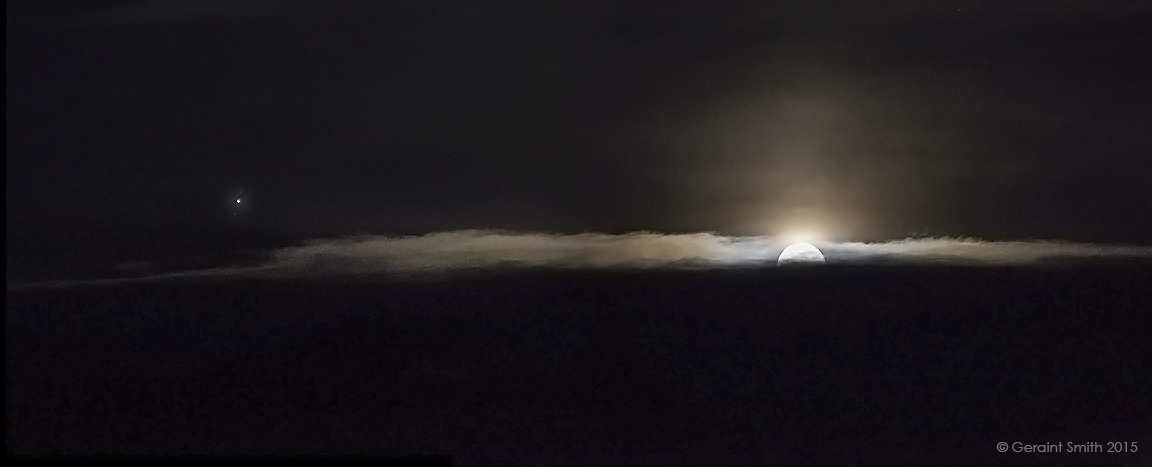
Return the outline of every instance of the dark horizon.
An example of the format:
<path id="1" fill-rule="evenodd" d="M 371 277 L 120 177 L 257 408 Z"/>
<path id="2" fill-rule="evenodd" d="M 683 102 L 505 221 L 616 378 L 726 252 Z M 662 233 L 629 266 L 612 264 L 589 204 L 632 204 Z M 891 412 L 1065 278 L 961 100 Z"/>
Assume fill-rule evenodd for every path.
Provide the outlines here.
<path id="1" fill-rule="evenodd" d="M 428 281 L 282 280 L 173 281 L 10 291 L 7 295 L 7 443 L 16 455 L 255 455 L 448 456 L 453 465 L 699 465 L 713 463 L 768 465 L 1147 465 L 1149 441 L 1147 347 L 1141 344 L 1148 323 L 1150 268 L 1104 264 L 1077 268 L 964 268 L 937 266 L 679 271 L 539 270 L 474 273 Z M 1027 444 L 1122 442 L 1130 451 L 1069 454 L 998 451 L 998 442 Z"/>

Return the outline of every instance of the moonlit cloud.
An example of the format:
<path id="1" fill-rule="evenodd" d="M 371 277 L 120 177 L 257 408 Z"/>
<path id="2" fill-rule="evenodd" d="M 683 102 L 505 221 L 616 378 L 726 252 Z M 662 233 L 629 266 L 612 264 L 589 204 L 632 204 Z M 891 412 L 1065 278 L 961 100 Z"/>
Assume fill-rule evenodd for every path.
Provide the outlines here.
<path id="1" fill-rule="evenodd" d="M 830 262 L 872 264 L 887 261 L 928 264 L 932 263 L 1011 266 L 1031 264 L 1042 261 L 1069 261 L 1110 258 L 1152 259 L 1152 247 L 1104 245 L 1055 241 L 1006 241 L 994 242 L 975 239 L 925 238 L 873 243 L 839 243 L 831 244 L 821 247 Z"/>
<path id="2" fill-rule="evenodd" d="M 771 267 L 788 242 L 764 236 L 734 237 L 706 233 L 686 234 L 662 234 L 645 232 L 616 235 L 590 233 L 575 235 L 481 231 L 456 231 L 404 237 L 371 236 L 315 240 L 305 245 L 283 248 L 273 252 L 268 262 L 249 271 L 294 276 L 353 275 L 383 273 L 422 273 L 487 268 L 543 267 L 565 268 L 715 268 L 744 266 Z M 870 264 L 893 262 L 924 264 L 1022 265 L 1044 260 L 1070 260 L 1094 258 L 1152 258 L 1152 248 L 1045 241 L 992 242 L 970 239 L 912 239 L 875 243 L 818 243 L 829 264 Z"/>
<path id="3" fill-rule="evenodd" d="M 263 261 L 254 265 L 187 270 L 123 279 L 42 283 L 37 286 L 117 283 L 169 279 L 264 277 L 279 278 L 309 278 L 370 276 L 405 277 L 477 270 L 527 268 L 638 269 L 710 269 L 739 267 L 776 268 L 776 260 L 788 243 L 768 236 L 734 237 L 709 233 L 669 234 L 642 232 L 619 235 L 591 233 L 572 235 L 469 230 L 434 233 L 420 236 L 366 236 L 313 240 L 302 245 L 272 250 Z M 887 264 L 931 265 L 936 264 L 1008 267 L 1062 262 L 1068 264 L 1095 259 L 1121 259 L 1152 260 L 1152 247 L 1107 245 L 1050 241 L 1026 241 L 994 242 L 972 239 L 926 238 L 873 243 L 816 243 L 830 266 L 861 266 Z"/>
<path id="4" fill-rule="evenodd" d="M 771 239 L 763 237 L 726 237 L 708 233 L 670 235 L 642 232 L 619 235 L 594 234 L 565 235 L 482 231 L 457 231 L 405 237 L 363 237 L 313 241 L 306 245 L 285 248 L 275 251 L 270 262 L 262 267 L 264 271 L 312 274 L 429 272 L 494 267 L 628 268 L 707 267 L 759 263 L 773 257 L 774 248 Z"/>

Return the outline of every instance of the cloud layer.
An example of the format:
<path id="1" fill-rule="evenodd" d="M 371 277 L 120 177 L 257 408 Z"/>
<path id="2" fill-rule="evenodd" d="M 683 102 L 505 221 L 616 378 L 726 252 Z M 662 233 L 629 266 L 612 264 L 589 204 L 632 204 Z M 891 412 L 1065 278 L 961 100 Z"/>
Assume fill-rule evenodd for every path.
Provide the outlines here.
<path id="1" fill-rule="evenodd" d="M 767 237 L 727 237 L 706 233 L 672 235 L 642 232 L 621 235 L 589 234 L 567 235 L 486 231 L 454 231 L 407 237 L 361 237 L 312 241 L 305 245 L 285 248 L 273 252 L 270 262 L 259 268 L 264 271 L 306 275 L 383 273 L 416 273 L 494 267 L 627 268 L 703 267 L 762 263 L 774 258 L 784 246 L 777 249 Z"/>
<path id="2" fill-rule="evenodd" d="M 1152 259 L 1152 247 L 1107 245 L 1056 241 L 984 241 L 976 239 L 926 238 L 873 243 L 836 243 L 821 247 L 830 262 L 871 264 L 881 262 L 932 263 L 1009 266 L 1033 264 L 1039 262 L 1073 261 L 1095 259 Z"/>
<path id="3" fill-rule="evenodd" d="M 619 268 L 664 269 L 687 268 L 776 267 L 776 259 L 788 243 L 769 237 L 730 237 L 710 233 L 668 234 L 641 232 L 619 235 L 590 233 L 574 235 L 469 230 L 434 233 L 420 236 L 366 236 L 313 240 L 301 245 L 272 250 L 263 262 L 249 266 L 231 266 L 156 274 L 138 278 L 82 282 L 96 283 L 183 278 L 276 277 L 299 278 L 376 276 L 423 276 L 470 270 L 531 267 L 605 269 Z M 972 239 L 926 238 L 873 243 L 814 243 L 822 250 L 828 265 L 917 264 L 943 264 L 1020 266 L 1038 263 L 1073 262 L 1097 259 L 1125 259 L 1152 260 L 1152 247 L 1106 245 L 1052 241 L 991 242 Z"/>
<path id="4" fill-rule="evenodd" d="M 685 234 L 663 234 L 643 232 L 619 235 L 595 234 L 567 235 L 486 231 L 454 231 L 407 237 L 366 236 L 353 238 L 316 240 L 302 246 L 287 247 L 274 252 L 269 262 L 255 269 L 268 272 L 304 275 L 393 273 L 416 273 L 498 267 L 620 268 L 708 268 L 738 266 L 772 266 L 787 243 L 768 237 L 730 237 L 707 233 Z M 933 263 L 985 265 L 1023 265 L 1046 260 L 1102 258 L 1152 258 L 1152 247 L 1100 245 L 1051 241 L 992 242 L 970 239 L 909 239 L 878 243 L 817 243 L 829 264 L 867 264 L 881 262 Z"/>

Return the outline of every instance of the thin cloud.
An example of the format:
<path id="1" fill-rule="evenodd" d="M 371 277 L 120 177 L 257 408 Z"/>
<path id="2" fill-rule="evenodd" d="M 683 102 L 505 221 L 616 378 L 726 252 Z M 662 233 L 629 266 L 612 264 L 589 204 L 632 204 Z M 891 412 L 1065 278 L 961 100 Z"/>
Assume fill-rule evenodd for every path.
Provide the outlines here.
<path id="1" fill-rule="evenodd" d="M 420 236 L 367 236 L 313 240 L 301 245 L 272 250 L 264 262 L 249 266 L 232 266 L 172 272 L 136 278 L 44 283 L 9 288 L 44 286 L 96 285 L 177 279 L 260 277 L 303 278 L 373 276 L 423 276 L 460 271 L 523 268 L 648 269 L 705 269 L 739 267 L 776 267 L 776 259 L 788 243 L 769 237 L 730 237 L 711 233 L 669 234 L 642 232 L 619 235 L 591 233 L 572 235 L 469 230 L 434 233 Z M 1152 247 L 1104 245 L 1053 241 L 1026 241 L 994 242 L 971 239 L 933 238 L 871 243 L 817 243 L 829 265 L 918 264 L 953 264 L 1015 266 L 1063 261 L 1071 262 L 1095 259 L 1152 259 Z"/>
<path id="2" fill-rule="evenodd" d="M 499 267 L 616 268 L 702 268 L 736 266 L 771 266 L 788 243 L 769 237 L 732 237 L 707 233 L 685 234 L 664 234 L 644 232 L 616 235 L 591 233 L 574 235 L 480 231 L 454 231 L 407 237 L 366 236 L 352 238 L 315 240 L 305 245 L 284 248 L 274 251 L 269 262 L 254 269 L 259 271 L 308 275 L 388 273 L 417 273 Z M 892 260 L 920 264 L 934 263 L 986 265 L 1023 265 L 1045 260 L 1103 258 L 1152 258 L 1152 247 L 1103 245 L 1052 241 L 1028 241 L 994 242 L 971 239 L 931 238 L 872 243 L 818 243 L 829 264 L 865 264 Z"/>
<path id="3" fill-rule="evenodd" d="M 865 263 L 874 263 L 887 260 L 914 263 L 935 263 L 1012 266 L 1045 262 L 1116 258 L 1145 259 L 1152 258 L 1152 247 L 1107 245 L 1038 240 L 1028 241 L 1004 241 L 994 242 L 975 239 L 937 238 L 926 238 L 874 243 L 836 243 L 824 247 L 824 252 L 829 261 Z"/>
<path id="4" fill-rule="evenodd" d="M 642 232 L 618 235 L 588 233 L 575 235 L 531 234 L 485 231 L 457 231 L 405 237 L 366 237 L 313 241 L 306 245 L 284 248 L 274 252 L 270 263 L 261 267 L 268 271 L 289 271 L 310 274 L 343 273 L 381 273 L 427 272 L 496 267 L 643 268 L 678 267 L 710 267 L 766 261 L 771 255 L 771 240 L 760 237 L 726 237 L 708 233 L 674 235 Z"/>

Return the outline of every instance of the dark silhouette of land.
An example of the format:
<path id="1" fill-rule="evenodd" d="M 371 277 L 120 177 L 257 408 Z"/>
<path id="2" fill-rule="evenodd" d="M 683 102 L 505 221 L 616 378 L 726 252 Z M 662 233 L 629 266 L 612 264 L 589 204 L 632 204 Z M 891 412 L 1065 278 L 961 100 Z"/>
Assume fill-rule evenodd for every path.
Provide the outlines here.
<path id="1" fill-rule="evenodd" d="M 6 441 L 10 454 L 219 455 L 452 455 L 454 465 L 1054 465 L 1138 465 L 1150 459 L 1149 352 L 1152 270 L 1146 263 L 1006 268 L 928 267 L 839 267 L 689 271 L 489 271 L 415 280 L 199 280 L 113 286 L 9 290 L 6 299 Z M 1000 443 L 1142 442 L 1136 454 L 998 453 Z"/>

